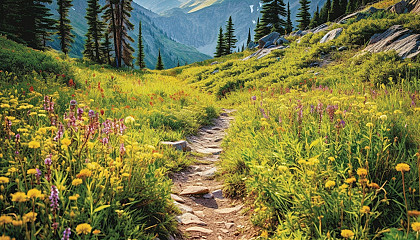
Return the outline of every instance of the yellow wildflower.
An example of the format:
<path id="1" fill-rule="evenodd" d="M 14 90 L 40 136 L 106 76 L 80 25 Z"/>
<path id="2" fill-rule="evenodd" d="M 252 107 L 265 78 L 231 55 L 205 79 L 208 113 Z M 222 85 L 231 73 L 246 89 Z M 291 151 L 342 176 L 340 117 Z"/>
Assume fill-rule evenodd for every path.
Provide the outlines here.
<path id="1" fill-rule="evenodd" d="M 396 167 L 395 167 L 397 171 L 405 172 L 410 171 L 410 166 L 408 164 L 404 163 L 399 163 L 399 165 L 398 163 Z"/>
<path id="2" fill-rule="evenodd" d="M 13 220 L 12 223 L 12 225 L 16 227 L 17 226 L 22 226 L 23 225 L 23 221 L 21 220 Z"/>
<path id="3" fill-rule="evenodd" d="M 0 240 L 10 240 L 12 239 L 8 236 L 2 235 L 1 237 L 0 235 Z"/>
<path id="4" fill-rule="evenodd" d="M 0 226 L 2 225 L 11 223 L 13 219 L 12 218 L 11 216 L 3 215 L 1 215 L 0 218 Z"/>
<path id="5" fill-rule="evenodd" d="M 156 158 L 162 158 L 163 156 L 163 154 L 159 153 L 153 153 L 153 157 Z"/>
<path id="6" fill-rule="evenodd" d="M 420 232 L 420 222 L 413 222 L 411 225 L 411 226 L 413 230 L 413 231 Z"/>
<path id="7" fill-rule="evenodd" d="M 283 165 L 282 165 L 278 167 L 278 170 L 281 171 L 287 171 L 288 169 L 288 167 Z"/>
<path id="8" fill-rule="evenodd" d="M 381 187 L 376 183 L 371 183 L 367 185 L 369 186 L 368 187 L 375 189 L 379 189 Z"/>
<path id="9" fill-rule="evenodd" d="M 129 173 L 124 173 L 123 172 L 122 177 L 129 177 Z"/>
<path id="10" fill-rule="evenodd" d="M 32 141 L 28 143 L 28 147 L 31 148 L 35 149 L 40 148 L 40 142 L 36 141 Z"/>
<path id="11" fill-rule="evenodd" d="M 77 178 L 73 180 L 72 183 L 73 186 L 77 186 L 83 183 L 83 180 L 79 178 Z"/>
<path id="12" fill-rule="evenodd" d="M 14 167 L 10 167 L 12 168 L 8 169 L 8 173 L 14 173 L 20 171 L 16 168 Z"/>
<path id="13" fill-rule="evenodd" d="M 415 217 L 420 216 L 420 211 L 416 210 L 410 210 L 412 211 L 408 211 L 408 216 L 414 216 Z"/>
<path id="14" fill-rule="evenodd" d="M 373 127 L 373 123 L 370 122 L 366 124 L 366 127 Z"/>
<path id="15" fill-rule="evenodd" d="M 326 182 L 325 187 L 327 188 L 331 188 L 335 186 L 336 185 L 335 181 L 332 181 L 330 180 Z"/>
<path id="16" fill-rule="evenodd" d="M 360 168 L 357 170 L 357 174 L 361 177 L 363 177 L 367 176 L 367 170 L 364 168 Z"/>
<path id="17" fill-rule="evenodd" d="M 268 238 L 268 234 L 267 230 L 266 230 L 262 231 L 262 232 L 260 236 L 263 238 Z"/>
<path id="18" fill-rule="evenodd" d="M 349 184 L 350 184 L 356 181 L 356 178 L 354 177 L 352 177 L 345 180 L 345 182 Z"/>
<path id="19" fill-rule="evenodd" d="M 92 173 L 89 169 L 83 169 L 79 172 L 80 173 L 75 176 L 78 178 L 84 178 L 89 177 L 93 174 Z"/>
<path id="20" fill-rule="evenodd" d="M 88 223 L 85 223 L 77 225 L 76 230 L 77 234 L 86 234 L 86 235 L 90 233 L 92 229 L 91 225 L 88 224 Z"/>
<path id="21" fill-rule="evenodd" d="M 27 169 L 27 174 L 29 175 L 33 174 L 32 175 L 38 174 L 37 173 L 36 169 L 29 169 L 28 171 Z"/>
<path id="22" fill-rule="evenodd" d="M 346 229 L 342 230 L 341 231 L 341 236 L 345 238 L 352 238 L 354 236 L 354 232 L 350 230 Z"/>
<path id="23" fill-rule="evenodd" d="M 5 177 L 0 177 L 0 184 L 5 184 L 9 183 L 9 178 Z"/>
<path id="24" fill-rule="evenodd" d="M 101 233 L 101 231 L 97 229 L 95 229 L 92 233 L 95 235 L 97 235 Z"/>
<path id="25" fill-rule="evenodd" d="M 26 222 L 34 222 L 36 219 L 37 215 L 38 214 L 34 212 L 30 212 L 26 214 L 23 217 L 23 221 Z"/>
<path id="26" fill-rule="evenodd" d="M 331 162 L 335 161 L 335 158 L 334 157 L 328 157 L 328 160 L 333 161 Z"/>
<path id="27" fill-rule="evenodd" d="M 308 164 L 313 166 L 314 165 L 318 164 L 319 162 L 320 161 L 316 158 L 311 158 L 308 160 Z"/>
<path id="28" fill-rule="evenodd" d="M 128 116 L 124 119 L 126 120 L 124 121 L 126 125 L 129 125 L 135 122 L 135 120 L 132 116 Z"/>
<path id="29" fill-rule="evenodd" d="M 42 196 L 40 195 L 42 195 L 40 190 L 36 189 L 32 189 L 27 192 L 27 197 L 32 198 L 38 198 Z"/>
<path id="30" fill-rule="evenodd" d="M 23 192 L 17 192 L 13 194 L 11 194 L 12 198 L 12 201 L 15 202 L 23 202 L 27 201 L 27 195 Z"/>
<path id="31" fill-rule="evenodd" d="M 61 141 L 61 144 L 68 147 L 71 143 L 71 140 L 67 138 L 63 138 Z"/>
<path id="32" fill-rule="evenodd" d="M 363 206 L 360 210 L 361 213 L 369 213 L 370 211 L 370 207 L 368 206 Z"/>
<path id="33" fill-rule="evenodd" d="M 78 194 L 72 196 L 71 197 L 70 195 L 69 200 L 75 201 L 81 196 Z"/>

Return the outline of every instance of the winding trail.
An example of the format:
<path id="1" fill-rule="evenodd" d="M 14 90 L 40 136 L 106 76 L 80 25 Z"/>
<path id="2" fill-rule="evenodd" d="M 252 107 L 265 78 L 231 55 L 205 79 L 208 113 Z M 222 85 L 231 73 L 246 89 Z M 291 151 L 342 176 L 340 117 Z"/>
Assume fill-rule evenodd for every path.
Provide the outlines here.
<path id="1" fill-rule="evenodd" d="M 215 179 L 217 168 L 215 164 L 219 159 L 220 153 L 222 152 L 221 143 L 226 134 L 225 131 L 229 126 L 229 122 L 234 118 L 228 115 L 236 110 L 224 109 L 222 114 L 215 120 L 213 125 L 204 127 L 200 129 L 197 135 L 187 138 L 188 144 L 192 152 L 200 153 L 201 157 L 196 157 L 196 163 L 185 170 L 174 174 L 171 177 L 174 183 L 171 196 L 175 203 L 182 212 L 177 218 L 180 230 L 187 239 L 227 240 L 234 239 L 251 239 L 252 232 L 248 218 L 242 212 L 243 206 L 241 200 L 233 200 L 223 197 L 222 186 L 222 182 Z"/>

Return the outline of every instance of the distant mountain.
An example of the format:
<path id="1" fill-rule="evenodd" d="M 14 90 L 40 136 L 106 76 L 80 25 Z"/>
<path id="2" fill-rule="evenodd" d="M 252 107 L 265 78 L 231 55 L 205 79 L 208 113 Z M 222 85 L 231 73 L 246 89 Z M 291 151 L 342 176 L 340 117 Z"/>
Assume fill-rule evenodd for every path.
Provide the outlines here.
<path id="1" fill-rule="evenodd" d="M 154 24 L 154 19 L 160 16 L 142 7 L 135 3 L 132 3 L 133 8 L 131 22 L 135 25 L 135 29 L 128 34 L 136 40 L 132 45 L 137 51 L 138 27 L 139 21 L 142 20 L 142 33 L 144 45 L 146 66 L 149 68 L 154 69 L 157 59 L 158 49 L 161 49 L 162 58 L 166 69 L 167 68 L 176 67 L 178 59 L 181 65 L 194 62 L 206 60 L 210 57 L 198 51 L 194 48 L 175 41 L 169 37 L 161 28 Z M 87 31 L 87 23 L 85 17 L 87 1 L 83 0 L 73 0 L 73 6 L 70 10 L 69 14 L 74 33 L 76 37 L 69 54 L 74 57 L 82 57 L 82 53 L 84 48 L 85 39 L 85 35 Z M 57 16 L 57 4 L 52 4 L 48 6 L 53 10 L 51 12 Z M 59 44 L 57 39 L 49 44 L 55 49 L 59 49 Z M 101 0 L 101 4 L 104 5 L 105 1 Z M 134 53 L 134 57 L 136 57 L 138 53 Z"/>
<path id="2" fill-rule="evenodd" d="M 137 4 L 146 8 L 156 13 L 160 14 L 166 11 L 171 9 L 180 7 L 183 3 L 187 2 L 189 0 L 134 0 Z"/>
<path id="3" fill-rule="evenodd" d="M 232 16 L 236 35 L 238 39 L 237 47 L 241 47 L 246 44 L 249 28 L 253 36 L 258 17 L 261 17 L 261 4 L 259 0 L 171 0 L 174 1 L 184 1 L 179 8 L 174 8 L 165 12 L 160 15 L 151 16 L 155 24 L 165 32 L 173 39 L 177 41 L 196 48 L 200 51 L 208 55 L 213 55 L 216 45 L 218 31 L 221 26 L 225 26 L 229 16 Z M 290 1 L 292 15 L 293 22 L 300 6 L 298 1 Z M 311 2 L 311 13 L 315 11 L 317 5 L 321 7 L 326 0 L 315 0 Z M 155 4 L 166 2 L 168 0 L 154 0 Z M 150 0 L 137 0 L 142 4 Z"/>

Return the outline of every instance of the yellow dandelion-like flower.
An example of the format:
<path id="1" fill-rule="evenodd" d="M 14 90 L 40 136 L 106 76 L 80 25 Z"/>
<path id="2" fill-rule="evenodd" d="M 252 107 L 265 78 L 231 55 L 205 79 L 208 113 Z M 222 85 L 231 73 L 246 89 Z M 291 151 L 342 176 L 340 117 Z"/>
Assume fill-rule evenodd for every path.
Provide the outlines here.
<path id="1" fill-rule="evenodd" d="M 89 169 L 83 169 L 79 172 L 80 173 L 75 176 L 78 178 L 82 178 L 91 177 L 92 173 Z"/>
<path id="2" fill-rule="evenodd" d="M 345 238 L 352 238 L 354 236 L 354 232 L 350 230 L 346 229 L 342 230 L 341 231 L 341 236 Z"/>
<path id="3" fill-rule="evenodd" d="M 0 225 L 2 225 L 12 223 L 13 219 L 11 216 L 5 215 L 1 215 L 0 218 Z"/>
<path id="4" fill-rule="evenodd" d="M 28 175 L 33 175 L 37 174 L 37 173 L 36 169 L 31 169 L 27 170 L 27 172 Z"/>
<path id="5" fill-rule="evenodd" d="M 400 163 L 394 168 L 398 171 L 405 172 L 410 171 L 410 166 L 408 164 L 404 163 Z"/>
<path id="6" fill-rule="evenodd" d="M 34 212 L 30 212 L 26 214 L 22 217 L 22 218 L 24 222 L 34 222 L 36 219 L 37 215 L 38 214 Z"/>
<path id="7" fill-rule="evenodd" d="M 75 194 L 77 195 L 70 196 L 69 199 L 69 200 L 73 201 L 75 201 L 81 196 L 79 194 Z"/>
<path id="8" fill-rule="evenodd" d="M 86 235 L 90 233 L 92 229 L 91 225 L 87 223 L 85 223 L 77 225 L 76 230 L 77 234 L 86 234 Z"/>
<path id="9" fill-rule="evenodd" d="M 356 180 L 356 178 L 354 177 L 352 177 L 347 179 L 344 181 L 348 184 L 354 183 Z"/>
<path id="10" fill-rule="evenodd" d="M 1 237 L 0 235 L 0 240 L 10 240 L 12 239 L 8 236 L 2 235 Z"/>
<path id="11" fill-rule="evenodd" d="M 366 169 L 364 168 L 360 168 L 357 170 L 357 174 L 361 177 L 363 177 L 367 176 L 367 172 L 368 173 Z"/>
<path id="12" fill-rule="evenodd" d="M 72 183 L 73 186 L 77 186 L 83 183 L 83 180 L 79 178 L 77 178 L 73 180 Z"/>
<path id="13" fill-rule="evenodd" d="M 126 125 L 129 125 L 135 122 L 135 119 L 131 116 L 127 116 L 124 121 Z"/>
<path id="14" fill-rule="evenodd" d="M 101 233 L 101 231 L 97 229 L 95 229 L 92 233 L 95 235 L 97 235 Z"/>
<path id="15" fill-rule="evenodd" d="M 268 231 L 264 230 L 264 232 L 263 230 L 260 236 L 263 238 L 268 238 Z"/>
<path id="16" fill-rule="evenodd" d="M 282 165 L 278 167 L 278 170 L 281 171 L 287 171 L 288 169 L 288 167 L 283 165 Z"/>
<path id="17" fill-rule="evenodd" d="M 368 206 L 363 206 L 360 210 L 361 213 L 366 213 L 366 214 L 370 212 L 370 207 Z"/>
<path id="18" fill-rule="evenodd" d="M 27 201 L 27 195 L 23 192 L 17 192 L 13 194 L 11 194 L 12 198 L 12 201 L 15 202 L 23 202 Z"/>
<path id="19" fill-rule="evenodd" d="M 20 171 L 16 168 L 14 167 L 10 167 L 12 168 L 8 169 L 8 173 L 14 173 Z"/>
<path id="20" fill-rule="evenodd" d="M 124 173 L 123 172 L 122 177 L 129 177 L 131 175 L 128 173 Z"/>
<path id="21" fill-rule="evenodd" d="M 411 226 L 413 230 L 413 231 L 420 232 L 420 222 L 413 222 L 411 225 Z"/>
<path id="22" fill-rule="evenodd" d="M 71 143 L 71 140 L 67 138 L 63 138 L 61 141 L 61 144 L 68 147 Z"/>
<path id="23" fill-rule="evenodd" d="M 374 126 L 373 123 L 370 122 L 366 124 L 366 127 L 373 127 Z"/>
<path id="24" fill-rule="evenodd" d="M 335 161 L 335 158 L 334 157 L 328 157 L 328 160 L 333 161 L 331 162 Z"/>
<path id="25" fill-rule="evenodd" d="M 416 210 L 410 210 L 412 211 L 408 211 L 408 216 L 414 216 L 415 217 L 420 216 L 420 211 Z"/>
<path id="26" fill-rule="evenodd" d="M 336 185 L 335 181 L 332 181 L 330 180 L 326 182 L 325 185 L 326 188 L 331 188 L 335 186 Z"/>
<path id="27" fill-rule="evenodd" d="M 34 149 L 40 148 L 40 142 L 36 141 L 32 141 L 28 143 L 28 147 Z"/>
<path id="28" fill-rule="evenodd" d="M 380 186 L 376 183 L 371 183 L 367 185 L 369 186 L 368 187 L 375 189 L 380 189 Z"/>
<path id="29" fill-rule="evenodd" d="M 17 226 L 22 226 L 23 225 L 23 221 L 21 220 L 13 220 L 12 223 L 12 225 L 16 227 Z"/>
<path id="30" fill-rule="evenodd" d="M 320 161 L 316 158 L 311 158 L 308 160 L 308 164 L 313 166 L 314 165 L 318 164 L 319 162 Z"/>
<path id="31" fill-rule="evenodd" d="M 159 153 L 153 153 L 153 157 L 156 158 L 162 158 L 163 156 L 163 154 Z"/>
<path id="32" fill-rule="evenodd" d="M 0 184 L 5 184 L 9 183 L 9 178 L 5 177 L 0 177 Z"/>
<path id="33" fill-rule="evenodd" d="M 36 189 L 32 189 L 27 192 L 27 197 L 30 198 L 37 198 L 41 197 L 42 194 L 40 190 Z"/>

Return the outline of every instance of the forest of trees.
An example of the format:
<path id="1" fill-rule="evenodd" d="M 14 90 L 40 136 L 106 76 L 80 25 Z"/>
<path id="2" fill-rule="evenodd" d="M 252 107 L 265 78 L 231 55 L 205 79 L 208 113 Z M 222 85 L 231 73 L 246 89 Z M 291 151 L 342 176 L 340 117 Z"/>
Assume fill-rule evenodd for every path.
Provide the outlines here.
<path id="1" fill-rule="evenodd" d="M 220 57 L 226 55 L 233 53 L 232 52 L 236 47 L 237 40 L 235 35 L 234 32 L 235 31 L 234 26 L 232 19 L 232 17 L 229 17 L 229 18 L 226 25 L 226 31 L 227 32 L 223 33 L 223 29 L 224 28 L 220 27 L 219 32 L 216 49 L 216 52 L 214 53 L 215 57 Z"/>

